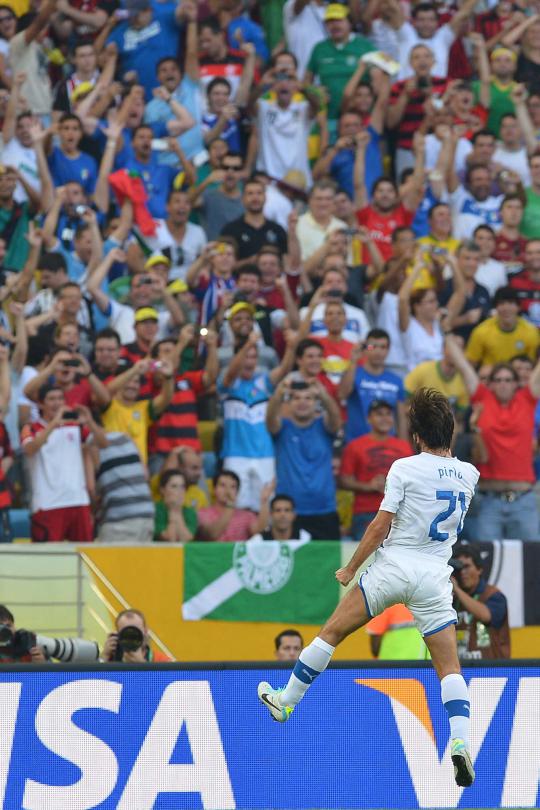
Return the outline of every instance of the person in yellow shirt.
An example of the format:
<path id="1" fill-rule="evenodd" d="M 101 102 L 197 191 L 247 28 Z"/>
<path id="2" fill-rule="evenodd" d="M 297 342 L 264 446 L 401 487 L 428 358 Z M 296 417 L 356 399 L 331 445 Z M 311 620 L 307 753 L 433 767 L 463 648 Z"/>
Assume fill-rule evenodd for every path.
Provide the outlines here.
<path id="1" fill-rule="evenodd" d="M 509 287 L 503 287 L 496 291 L 493 301 L 496 312 L 495 316 L 484 321 L 473 330 L 466 349 L 466 357 L 477 368 L 482 365 L 491 365 L 508 362 L 517 355 L 527 355 L 535 362 L 540 343 L 539 330 L 519 314 L 520 308 L 517 291 Z"/>
<path id="2" fill-rule="evenodd" d="M 407 396 L 411 396 L 420 388 L 432 388 L 442 393 L 448 398 L 454 409 L 465 410 L 469 403 L 469 397 L 462 376 L 458 371 L 445 346 L 443 358 L 439 361 L 425 361 L 414 368 L 405 378 L 404 383 Z M 464 343 L 463 338 L 456 335 L 454 339 L 463 349 Z"/>
<path id="3" fill-rule="evenodd" d="M 107 432 L 120 432 L 130 436 L 137 447 L 143 464 L 148 464 L 148 432 L 151 425 L 164 411 L 170 403 L 174 394 L 173 373 L 171 365 L 166 361 L 160 361 L 159 368 L 155 368 L 157 362 L 144 357 L 125 372 L 112 379 L 107 385 L 113 399 L 102 415 L 102 422 Z M 161 380 L 162 386 L 155 398 L 147 400 L 140 400 L 141 376 L 156 371 L 157 380 Z"/>
<path id="4" fill-rule="evenodd" d="M 430 231 L 428 235 L 419 239 L 417 244 L 424 245 L 429 248 L 431 253 L 444 257 L 449 254 L 455 254 L 459 245 L 459 240 L 452 236 L 452 222 L 451 211 L 449 205 L 445 203 L 436 203 L 430 210 L 428 216 Z"/>

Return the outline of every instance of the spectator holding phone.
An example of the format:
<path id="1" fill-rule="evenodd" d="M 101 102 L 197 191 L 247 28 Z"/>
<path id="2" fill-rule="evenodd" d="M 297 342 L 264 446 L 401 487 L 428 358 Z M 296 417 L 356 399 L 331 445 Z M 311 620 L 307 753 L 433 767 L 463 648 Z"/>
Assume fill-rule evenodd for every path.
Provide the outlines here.
<path id="1" fill-rule="evenodd" d="M 66 405 L 72 408 L 80 404 L 86 406 L 95 405 L 101 409 L 107 407 L 111 399 L 109 392 L 93 371 L 88 362 L 82 355 L 59 348 L 53 355 L 49 363 L 34 377 L 27 384 L 24 389 L 24 396 L 33 401 L 39 402 L 39 393 L 44 385 L 53 384 L 62 391 Z"/>
<path id="2" fill-rule="evenodd" d="M 314 539 L 340 539 L 339 520 L 336 509 L 336 495 L 332 461 L 333 438 L 342 424 L 338 406 L 319 381 L 311 384 L 283 380 L 268 403 L 266 421 L 269 432 L 274 436 L 276 456 L 277 490 L 292 497 L 297 507 L 297 527 L 308 531 Z M 289 417 L 281 416 L 283 401 L 289 396 Z"/>
<path id="3" fill-rule="evenodd" d="M 21 434 L 22 453 L 29 459 L 32 494 L 31 538 L 33 542 L 55 542 L 66 540 L 77 542 L 88 542 L 93 540 L 93 527 L 83 459 L 86 444 L 92 440 L 100 447 L 106 447 L 107 440 L 103 429 L 96 424 L 89 409 L 83 405 L 68 406 L 61 386 L 48 384 L 41 387 L 37 398 L 40 406 L 40 419 L 36 422 L 25 425 Z"/>
<path id="4" fill-rule="evenodd" d="M 165 410 L 170 403 L 174 393 L 173 370 L 169 362 L 163 360 L 156 368 L 155 361 L 146 358 L 139 361 L 126 371 L 110 380 L 107 386 L 113 398 L 103 415 L 103 423 L 107 432 L 120 432 L 132 437 L 144 465 L 148 463 L 148 432 L 151 425 Z M 141 379 L 151 371 L 156 371 L 161 385 L 160 392 L 151 399 L 141 399 Z"/>

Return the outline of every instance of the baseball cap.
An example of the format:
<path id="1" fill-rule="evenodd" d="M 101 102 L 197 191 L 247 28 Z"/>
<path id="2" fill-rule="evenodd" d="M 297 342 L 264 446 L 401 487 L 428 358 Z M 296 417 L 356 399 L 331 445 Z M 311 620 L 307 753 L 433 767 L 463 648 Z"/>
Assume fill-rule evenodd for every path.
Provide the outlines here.
<path id="1" fill-rule="evenodd" d="M 333 20 L 342 20 L 348 18 L 349 14 L 349 8 L 341 3 L 332 3 L 327 6 L 324 17 L 324 21 Z"/>
<path id="2" fill-rule="evenodd" d="M 382 408 L 387 408 L 393 411 L 393 406 L 387 401 L 383 399 L 374 399 L 369 405 L 368 410 L 368 414 L 375 410 L 378 410 Z"/>
<path id="3" fill-rule="evenodd" d="M 236 302 L 226 313 L 226 318 L 229 319 L 239 312 L 244 311 L 248 311 L 253 317 L 256 311 L 254 306 L 248 302 L 244 301 Z"/>
<path id="4" fill-rule="evenodd" d="M 158 264 L 166 264 L 169 268 L 171 265 L 171 261 L 168 257 L 161 253 L 157 253 L 150 256 L 147 260 L 145 264 L 145 269 L 149 269 L 153 267 Z"/>
<path id="5" fill-rule="evenodd" d="M 142 307 L 136 310 L 134 319 L 135 323 L 138 323 L 149 320 L 153 320 L 158 321 L 159 317 L 157 310 L 152 307 Z"/>
<path id="6" fill-rule="evenodd" d="M 176 279 L 167 286 L 166 291 L 170 294 L 174 294 L 183 293 L 188 291 L 188 286 L 185 281 L 180 279 Z"/>

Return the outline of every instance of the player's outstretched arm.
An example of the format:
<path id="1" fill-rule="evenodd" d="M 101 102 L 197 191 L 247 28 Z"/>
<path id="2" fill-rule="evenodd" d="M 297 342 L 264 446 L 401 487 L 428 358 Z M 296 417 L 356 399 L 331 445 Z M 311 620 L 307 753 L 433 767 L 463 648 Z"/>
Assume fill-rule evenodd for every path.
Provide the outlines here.
<path id="1" fill-rule="evenodd" d="M 336 572 L 336 579 L 344 586 L 348 585 L 352 580 L 361 566 L 368 558 L 383 542 L 387 535 L 394 517 L 394 513 L 380 510 L 377 514 L 366 530 L 353 556 L 347 565 Z"/>

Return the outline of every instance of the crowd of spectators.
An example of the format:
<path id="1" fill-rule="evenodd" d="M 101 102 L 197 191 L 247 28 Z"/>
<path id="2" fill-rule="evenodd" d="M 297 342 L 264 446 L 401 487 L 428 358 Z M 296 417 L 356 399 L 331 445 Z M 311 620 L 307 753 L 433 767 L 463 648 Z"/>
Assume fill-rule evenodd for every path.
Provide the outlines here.
<path id="1" fill-rule="evenodd" d="M 537 438 L 540 424 L 540 8 L 539 0 L 350 1 L 349 6 L 320 0 L 9 0 L 0 5 L 0 521 L 2 539 L 12 539 L 12 509 L 29 510 L 32 541 L 166 542 L 359 538 L 381 502 L 387 471 L 394 460 L 415 452 L 407 424 L 407 399 L 421 386 L 435 387 L 450 397 L 456 420 L 455 453 L 478 464 L 482 479 L 463 532 L 466 539 L 539 538 Z"/>

